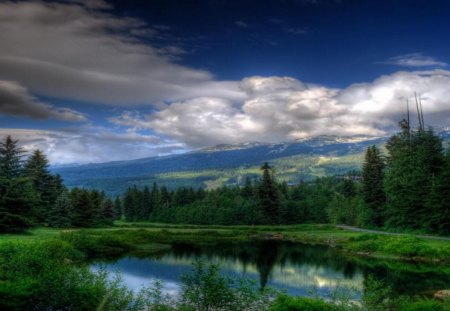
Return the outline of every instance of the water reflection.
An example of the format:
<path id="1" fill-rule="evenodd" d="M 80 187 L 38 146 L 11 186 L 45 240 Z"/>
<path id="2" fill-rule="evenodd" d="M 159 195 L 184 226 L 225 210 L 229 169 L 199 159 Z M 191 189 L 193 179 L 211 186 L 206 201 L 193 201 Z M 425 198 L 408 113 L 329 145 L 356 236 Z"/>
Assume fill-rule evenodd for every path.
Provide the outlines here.
<path id="1" fill-rule="evenodd" d="M 179 291 L 180 285 L 179 281 L 181 276 L 190 272 L 194 261 L 200 259 L 220 265 L 224 273 L 232 277 L 242 277 L 253 280 L 258 283 L 261 288 L 268 286 L 283 290 L 292 295 L 307 295 L 312 290 L 320 296 L 325 297 L 337 286 L 361 293 L 363 287 L 364 275 L 359 266 L 346 260 L 335 251 L 327 247 L 282 243 L 275 241 L 263 241 L 258 243 L 228 244 L 220 244 L 209 247 L 202 247 L 186 244 L 174 244 L 171 250 L 157 255 L 138 255 L 122 258 L 114 262 L 103 263 L 108 271 L 121 273 L 125 283 L 131 288 L 138 289 L 144 286 L 150 286 L 155 279 L 163 281 L 167 293 L 175 294 Z M 100 264 L 95 264 L 92 269 L 97 269 Z"/>
<path id="2" fill-rule="evenodd" d="M 306 245 L 274 241 L 262 241 L 257 243 L 223 244 L 202 247 L 189 244 L 173 244 L 170 250 L 156 254 L 136 254 L 113 261 L 105 261 L 93 264 L 92 269 L 97 269 L 102 265 L 110 272 L 120 272 L 125 283 L 131 288 L 137 290 L 144 286 L 151 286 L 154 280 L 161 280 L 165 285 L 164 292 L 175 295 L 180 291 L 180 277 L 191 272 L 193 262 L 200 259 L 219 265 L 224 273 L 232 277 L 241 277 L 254 280 L 262 288 L 268 286 L 284 290 L 291 295 L 308 295 L 311 291 L 320 296 L 325 298 L 338 286 L 342 289 L 354 292 L 354 298 L 358 299 L 367 287 L 367 275 L 383 280 L 395 293 L 413 295 L 420 294 L 450 287 L 450 268 L 435 266 L 372 259 L 350 258 L 330 247 Z"/>

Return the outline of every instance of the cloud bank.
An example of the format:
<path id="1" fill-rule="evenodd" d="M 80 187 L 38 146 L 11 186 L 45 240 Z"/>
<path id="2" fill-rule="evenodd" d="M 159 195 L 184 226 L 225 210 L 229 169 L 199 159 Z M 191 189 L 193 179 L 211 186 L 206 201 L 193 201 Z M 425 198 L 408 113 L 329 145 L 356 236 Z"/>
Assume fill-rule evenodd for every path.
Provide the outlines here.
<path id="1" fill-rule="evenodd" d="M 383 63 L 399 66 L 408 67 L 445 67 L 449 64 L 438 60 L 432 57 L 423 55 L 422 53 L 411 53 L 407 54 L 398 56 L 390 58 Z"/>
<path id="2" fill-rule="evenodd" d="M 186 146 L 181 143 L 169 140 L 164 140 L 159 137 L 131 132 L 119 133 L 114 132 L 109 129 L 95 126 L 86 126 L 77 128 L 67 128 L 63 130 L 6 129 L 0 129 L 0 137 L 5 137 L 8 135 L 13 135 L 15 139 L 18 139 L 20 144 L 27 152 L 36 149 L 41 149 L 48 157 L 52 165 L 59 164 L 86 163 L 95 163 L 142 158 L 146 157 L 166 155 L 172 153 L 186 151 Z"/>
<path id="3" fill-rule="evenodd" d="M 138 40 L 139 34 L 146 33 L 150 38 L 161 30 L 147 25 L 141 20 L 130 18 L 121 18 L 108 13 L 108 6 L 104 1 L 92 0 L 87 2 L 79 1 L 54 2 L 24 1 L 15 2 L 9 1 L 0 3 L 0 65 L 1 79 L 18 81 L 37 95 L 114 105 L 140 105 L 212 95 L 235 99 L 243 96 L 235 82 L 217 82 L 211 73 L 175 64 L 172 60 L 182 53 L 182 48 L 171 45 L 155 47 Z"/>
<path id="4" fill-rule="evenodd" d="M 239 81 L 217 81 L 211 73 L 180 65 L 176 62 L 186 52 L 181 46 L 153 44 L 152 39 L 172 30 L 168 25 L 149 25 L 138 19 L 114 16 L 108 3 L 101 0 L 66 0 L 57 2 L 35 1 L 5 1 L 0 3 L 0 114 L 37 119 L 51 118 L 66 121 L 87 121 L 87 116 L 75 110 L 59 107 L 39 100 L 39 96 L 119 107 L 120 113 L 107 119 L 113 124 L 110 128 L 83 123 L 81 127 L 49 130 L 0 129 L 0 136 L 11 134 L 23 142 L 26 149 L 42 148 L 53 163 L 78 163 L 111 161 L 167 154 L 223 143 L 237 143 L 250 141 L 273 142 L 287 141 L 317 135 L 384 135 L 397 128 L 397 122 L 404 117 L 405 103 L 416 92 L 422 96 L 426 124 L 448 126 L 450 122 L 450 70 L 402 71 L 380 77 L 370 82 L 352 84 L 345 88 L 334 88 L 310 83 L 290 77 L 246 77 Z M 391 58 L 384 63 L 411 68 L 446 67 L 445 63 L 417 52 Z M 149 114 L 142 112 L 141 107 L 153 106 L 157 111 Z M 284 29 L 294 34 L 305 34 L 303 29 Z M 240 28 L 250 25 L 236 20 L 235 26 Z"/>
<path id="5" fill-rule="evenodd" d="M 324 134 L 333 135 L 384 135 L 396 128 L 397 124 L 404 116 L 406 108 L 406 99 L 413 100 L 414 92 L 419 93 L 422 99 L 427 123 L 431 125 L 448 125 L 450 121 L 449 99 L 450 95 L 450 72 L 441 70 L 413 72 L 399 72 L 381 77 L 369 83 L 354 84 L 344 89 L 336 89 L 307 83 L 288 77 L 250 77 L 240 81 L 240 87 L 247 97 L 241 104 L 220 97 L 203 97 L 174 103 L 161 111 L 148 115 L 125 113 L 109 120 L 117 125 L 135 129 L 150 129 L 184 143 L 193 148 L 201 147 L 219 143 L 236 143 L 250 141 L 277 142 Z"/>
<path id="6" fill-rule="evenodd" d="M 86 121 L 87 119 L 84 114 L 68 108 L 56 108 L 49 104 L 40 102 L 28 92 L 26 88 L 15 82 L 0 80 L 0 115 L 24 116 L 36 119 L 44 119 L 53 118 L 66 121 Z"/>

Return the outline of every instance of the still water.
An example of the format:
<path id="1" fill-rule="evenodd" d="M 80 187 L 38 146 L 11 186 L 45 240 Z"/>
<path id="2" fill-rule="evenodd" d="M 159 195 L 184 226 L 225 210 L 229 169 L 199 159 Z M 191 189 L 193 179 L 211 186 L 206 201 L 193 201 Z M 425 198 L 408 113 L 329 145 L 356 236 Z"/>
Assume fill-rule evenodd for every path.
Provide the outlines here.
<path id="1" fill-rule="evenodd" d="M 96 270 L 102 267 L 112 273 L 119 272 L 125 284 L 130 288 L 137 291 L 142 287 L 151 286 L 155 280 L 163 281 L 165 293 L 176 295 L 180 290 L 182 276 L 192 271 L 192 263 L 198 259 L 219 265 L 223 273 L 232 277 L 251 279 L 255 281 L 259 287 L 270 287 L 285 291 L 291 295 L 308 296 L 312 294 L 325 298 L 329 296 L 338 286 L 341 291 L 346 291 L 355 299 L 360 298 L 365 288 L 365 280 L 370 276 L 384 281 L 395 291 L 402 294 L 425 294 L 432 291 L 450 287 L 450 274 L 438 267 L 381 261 L 372 259 L 366 260 L 351 258 L 330 247 L 288 243 L 273 241 L 263 241 L 255 243 L 229 244 L 220 244 L 209 246 L 196 246 L 188 244 L 173 244 L 170 249 L 156 254 L 133 254 L 118 259 L 98 261 L 92 264 L 91 269 Z"/>

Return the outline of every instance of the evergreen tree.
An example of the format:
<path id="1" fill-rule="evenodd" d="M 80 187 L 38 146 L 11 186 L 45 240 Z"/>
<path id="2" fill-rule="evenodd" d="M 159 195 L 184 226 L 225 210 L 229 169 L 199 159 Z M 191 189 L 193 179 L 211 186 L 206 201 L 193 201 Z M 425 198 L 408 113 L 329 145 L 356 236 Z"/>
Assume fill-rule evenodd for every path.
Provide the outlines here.
<path id="1" fill-rule="evenodd" d="M 245 180 L 245 183 L 241 190 L 241 194 L 245 199 L 249 199 L 250 198 L 254 195 L 254 191 L 252 183 L 250 177 L 247 176 Z"/>
<path id="2" fill-rule="evenodd" d="M 72 219 L 72 225 L 76 227 L 91 227 L 94 223 L 94 211 L 91 203 L 90 196 L 90 192 L 84 189 L 73 188 L 70 194 L 71 203 L 73 208 Z"/>
<path id="3" fill-rule="evenodd" d="M 0 232 L 21 232 L 29 228 L 34 225 L 33 218 L 33 210 L 38 198 L 31 182 L 28 178 L 20 177 L 16 177 L 18 178 L 4 179 L 0 188 Z"/>
<path id="4" fill-rule="evenodd" d="M 71 227 L 72 204 L 66 191 L 63 191 L 56 200 L 54 205 L 51 211 L 48 221 L 49 226 L 59 228 Z"/>
<path id="5" fill-rule="evenodd" d="M 123 214 L 123 209 L 122 202 L 119 196 L 116 196 L 114 203 L 114 218 L 115 220 L 119 220 L 122 218 Z"/>
<path id="6" fill-rule="evenodd" d="M 428 222 L 430 212 L 427 205 L 428 198 L 431 192 L 432 185 L 442 166 L 443 160 L 441 139 L 433 133 L 431 129 L 427 130 L 419 129 L 420 130 L 410 132 L 404 129 L 402 133 L 392 136 L 386 145 L 389 152 L 388 163 L 384 184 L 388 200 L 388 222 L 391 227 L 401 227 L 413 229 L 421 229 L 425 227 Z"/>
<path id="7" fill-rule="evenodd" d="M 363 166 L 363 198 L 368 211 L 367 220 L 368 224 L 380 227 L 384 225 L 385 217 L 385 211 L 386 197 L 383 186 L 385 162 L 378 148 L 374 145 L 367 149 Z"/>
<path id="8" fill-rule="evenodd" d="M 23 231 L 33 225 L 33 218 L 32 212 L 36 203 L 37 199 L 36 193 L 30 180 L 21 176 L 22 169 L 22 162 L 23 150 L 17 145 L 18 141 L 11 138 L 11 136 L 7 136 L 5 140 L 0 143 L 0 232 L 18 232 Z"/>
<path id="9" fill-rule="evenodd" d="M 137 219 L 137 211 L 139 207 L 138 196 L 138 191 L 135 185 L 133 188 L 129 188 L 126 192 L 124 196 L 123 203 L 123 210 L 124 216 L 126 221 L 136 221 Z"/>
<path id="10" fill-rule="evenodd" d="M 445 235 L 450 235 L 450 150 L 447 150 L 443 167 L 441 173 L 437 177 L 435 183 L 433 183 L 431 194 L 428 200 L 427 205 L 429 216 L 427 226 L 431 231 Z"/>
<path id="11" fill-rule="evenodd" d="M 0 179 L 10 179 L 15 178 L 20 176 L 22 168 L 22 157 L 24 152 L 22 148 L 18 147 L 18 141 L 11 138 L 11 136 L 7 136 L 3 142 L 0 142 Z"/>
<path id="12" fill-rule="evenodd" d="M 278 190 L 276 185 L 273 179 L 272 173 L 272 169 L 267 162 L 260 168 L 263 172 L 262 180 L 259 189 L 258 193 L 260 204 L 267 223 L 278 224 L 280 221 L 280 200 Z"/>
<path id="13" fill-rule="evenodd" d="M 110 198 L 106 198 L 102 201 L 100 211 L 100 217 L 99 224 L 106 225 L 112 225 L 115 217 L 115 208 L 114 203 Z"/>
<path id="14" fill-rule="evenodd" d="M 153 209 L 153 206 L 152 195 L 148 187 L 146 186 L 145 186 L 142 192 L 142 202 L 141 209 L 139 217 L 140 220 L 148 220 Z"/>
<path id="15" fill-rule="evenodd" d="M 38 195 L 38 201 L 35 210 L 35 217 L 38 222 L 41 223 L 45 222 L 48 218 L 50 209 L 54 204 L 59 193 L 56 193 L 56 185 L 55 178 L 50 173 L 48 169 L 48 160 L 41 150 L 35 150 L 25 163 L 24 170 L 24 175 L 28 177 L 32 181 L 34 188 Z"/>

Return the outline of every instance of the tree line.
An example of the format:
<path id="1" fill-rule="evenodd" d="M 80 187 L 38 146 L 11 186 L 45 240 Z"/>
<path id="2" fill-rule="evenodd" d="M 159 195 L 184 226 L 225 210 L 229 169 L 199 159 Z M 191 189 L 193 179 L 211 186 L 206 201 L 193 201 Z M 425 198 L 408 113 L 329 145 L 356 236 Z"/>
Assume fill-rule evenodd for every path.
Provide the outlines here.
<path id="1" fill-rule="evenodd" d="M 272 168 L 266 163 L 261 167 L 262 177 L 256 180 L 247 179 L 243 185 L 209 190 L 185 188 L 170 191 L 165 187 L 158 188 L 157 183 L 150 189 L 146 186 L 142 191 L 134 187 L 128 189 L 123 198 L 124 216 L 127 221 L 150 221 L 176 223 L 232 225 L 319 223 L 341 223 L 370 228 L 388 228 L 429 232 L 448 235 L 450 228 L 450 152 L 444 150 L 442 139 L 430 128 L 413 130 L 403 124 L 402 131 L 392 136 L 387 142 L 385 155 L 377 146 L 368 147 L 361 173 L 353 172 L 341 178 L 333 177 L 324 177 L 308 183 L 302 183 L 290 187 L 284 182 L 279 183 L 275 180 Z"/>
<path id="2" fill-rule="evenodd" d="M 0 144 L 0 232 L 20 232 L 34 226 L 47 225 L 53 227 L 86 227 L 98 225 L 112 224 L 113 220 L 120 217 L 121 206 L 118 200 L 114 202 L 102 192 L 95 190 L 88 190 L 75 188 L 69 191 L 64 185 L 60 176 L 51 174 L 49 170 L 49 161 L 43 152 L 35 149 L 24 161 L 25 151 L 18 146 L 18 141 L 8 136 Z"/>
<path id="3" fill-rule="evenodd" d="M 261 166 L 261 178 L 247 178 L 242 185 L 221 187 L 209 190 L 186 187 L 171 189 L 154 183 L 151 187 L 138 188 L 134 186 L 128 189 L 122 197 L 110 198 L 100 191 L 75 188 L 67 190 L 60 177 L 49 172 L 47 157 L 37 149 L 23 162 L 24 152 L 9 135 L 0 145 L 0 232 L 20 231 L 32 226 L 45 225 L 56 227 L 87 227 L 112 224 L 114 220 L 164 222 L 168 223 L 236 225 L 320 223 L 340 223 L 371 228 L 389 228 L 424 231 L 448 235 L 450 227 L 450 152 L 444 150 L 442 141 L 431 129 L 412 130 L 403 124 L 400 132 L 389 138 L 385 153 L 375 146 L 368 147 L 361 172 L 351 172 L 347 176 L 318 178 L 314 181 L 291 185 L 276 180 L 273 168 L 267 163 Z"/>

